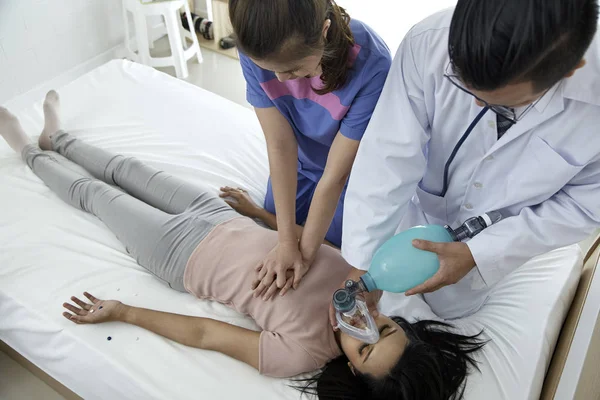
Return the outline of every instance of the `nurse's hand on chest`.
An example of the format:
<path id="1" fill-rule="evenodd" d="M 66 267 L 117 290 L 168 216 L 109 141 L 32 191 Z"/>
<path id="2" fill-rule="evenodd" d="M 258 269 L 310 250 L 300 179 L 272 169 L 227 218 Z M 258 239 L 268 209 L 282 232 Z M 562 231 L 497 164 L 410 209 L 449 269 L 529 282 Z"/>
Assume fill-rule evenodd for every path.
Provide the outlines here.
<path id="1" fill-rule="evenodd" d="M 428 293 L 436 291 L 446 286 L 454 284 L 458 282 L 472 270 L 476 265 L 472 254 L 467 244 L 461 242 L 443 243 L 437 243 L 421 240 L 414 240 L 413 246 L 422 250 L 436 253 L 440 262 L 440 267 L 437 273 L 424 283 L 406 292 L 407 296 L 418 294 Z"/>
<path id="2" fill-rule="evenodd" d="M 304 259 L 298 247 L 297 242 L 288 244 L 279 242 L 275 247 L 260 264 L 256 267 L 256 279 L 252 284 L 255 298 L 261 297 L 266 301 L 270 299 L 278 292 L 282 296 L 292 288 L 296 289 L 301 280 L 310 268 L 310 264 Z"/>

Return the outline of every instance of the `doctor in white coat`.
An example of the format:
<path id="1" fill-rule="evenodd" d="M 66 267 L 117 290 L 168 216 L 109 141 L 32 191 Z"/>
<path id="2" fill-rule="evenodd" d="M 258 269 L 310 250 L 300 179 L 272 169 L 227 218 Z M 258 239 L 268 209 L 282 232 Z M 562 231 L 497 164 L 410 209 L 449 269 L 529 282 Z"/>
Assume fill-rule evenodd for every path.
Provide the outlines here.
<path id="1" fill-rule="evenodd" d="M 471 217 L 495 210 L 502 210 L 504 219 L 466 243 L 439 244 L 427 242 L 414 243 L 415 247 L 437 253 L 441 266 L 436 276 L 406 294 L 421 294 L 440 318 L 453 319 L 473 313 L 485 303 L 491 287 L 532 257 L 584 239 L 600 225 L 600 42 L 596 36 L 598 0 L 509 0 L 499 1 L 459 0 L 456 8 L 433 15 L 414 27 L 400 46 L 383 92 L 359 150 L 352 172 L 346 197 L 342 245 L 343 256 L 357 269 L 348 277 L 355 279 L 368 269 L 374 252 L 395 233 L 420 224 L 447 224 L 455 228 Z M 387 313 L 394 313 L 394 306 L 405 294 L 385 294 L 381 304 Z M 370 304 L 378 300 L 377 296 L 370 296 Z"/>

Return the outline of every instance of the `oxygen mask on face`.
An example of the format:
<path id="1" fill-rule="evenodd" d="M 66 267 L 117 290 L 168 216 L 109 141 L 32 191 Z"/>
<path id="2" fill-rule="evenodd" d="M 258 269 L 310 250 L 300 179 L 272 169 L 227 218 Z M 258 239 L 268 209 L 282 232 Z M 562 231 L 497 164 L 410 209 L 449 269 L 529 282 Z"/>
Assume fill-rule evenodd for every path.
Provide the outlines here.
<path id="1" fill-rule="evenodd" d="M 338 290 L 333 294 L 333 302 L 336 312 L 336 317 L 339 329 L 343 332 L 357 339 L 369 344 L 375 344 L 379 339 L 379 331 L 373 318 L 369 312 L 365 301 L 358 295 L 366 290 L 361 282 L 355 282 L 350 280 L 346 282 L 346 288 Z"/>

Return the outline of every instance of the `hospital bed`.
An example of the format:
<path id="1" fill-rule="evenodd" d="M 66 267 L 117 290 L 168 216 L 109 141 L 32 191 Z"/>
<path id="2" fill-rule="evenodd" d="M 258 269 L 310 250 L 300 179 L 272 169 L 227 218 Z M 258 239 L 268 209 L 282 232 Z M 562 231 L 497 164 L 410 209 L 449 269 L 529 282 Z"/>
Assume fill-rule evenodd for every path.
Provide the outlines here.
<path id="1" fill-rule="evenodd" d="M 257 328 L 251 320 L 223 306 L 168 289 L 127 256 L 122 245 L 100 221 L 61 202 L 4 144 L 0 144 L 0 341 L 4 349 L 68 398 L 103 399 L 299 399 L 299 393 L 289 387 L 290 381 L 261 377 L 255 370 L 222 354 L 187 348 L 135 327 L 117 323 L 78 327 L 62 317 L 61 303 L 86 290 L 102 298 L 114 298 L 133 305 L 180 313 L 214 318 L 249 328 Z M 192 182 L 202 182 L 215 190 L 223 185 L 247 188 L 257 203 L 264 199 L 268 173 L 266 149 L 259 125 L 252 111 L 194 86 L 138 64 L 115 59 L 58 90 L 62 97 L 63 126 L 71 133 L 110 151 L 131 155 Z M 463 331 L 475 333 L 483 329 L 491 341 L 478 357 L 481 372 L 470 375 L 466 392 L 466 400 L 572 399 L 590 399 L 598 380 L 594 363 L 600 349 L 599 338 L 593 336 L 600 303 L 600 277 L 595 275 L 600 250 L 597 241 L 586 258 L 579 245 L 563 248 L 531 260 L 498 285 L 485 306 L 476 314 L 455 322 Z M 41 101 L 14 111 L 30 134 L 40 133 L 43 119 Z M 406 305 L 406 312 L 427 306 L 416 298 Z"/>

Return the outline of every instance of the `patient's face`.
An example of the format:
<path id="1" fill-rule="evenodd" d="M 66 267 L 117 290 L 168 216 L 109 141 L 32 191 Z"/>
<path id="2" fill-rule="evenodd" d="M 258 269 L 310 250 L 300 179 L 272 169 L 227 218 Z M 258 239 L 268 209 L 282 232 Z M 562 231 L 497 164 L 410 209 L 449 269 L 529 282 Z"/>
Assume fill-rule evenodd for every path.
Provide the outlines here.
<path id="1" fill-rule="evenodd" d="M 342 349 L 352 365 L 353 368 L 363 374 L 367 374 L 377 377 L 383 377 L 395 366 L 402 355 L 408 342 L 407 336 L 400 326 L 387 316 L 380 315 L 374 319 L 380 332 L 380 340 L 375 344 L 367 344 L 357 339 L 343 333 L 339 336 Z"/>

